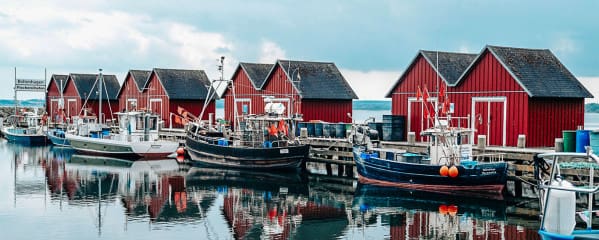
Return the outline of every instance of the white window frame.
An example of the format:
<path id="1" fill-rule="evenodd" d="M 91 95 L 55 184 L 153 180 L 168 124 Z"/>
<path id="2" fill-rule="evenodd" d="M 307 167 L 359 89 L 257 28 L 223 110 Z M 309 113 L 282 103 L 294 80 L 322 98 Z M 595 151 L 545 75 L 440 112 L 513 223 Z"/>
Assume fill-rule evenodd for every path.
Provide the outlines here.
<path id="1" fill-rule="evenodd" d="M 148 108 L 150 111 L 154 111 L 154 109 L 152 109 L 152 103 L 154 103 L 159 102 L 160 104 L 160 110 L 161 111 L 157 112 L 161 117 L 162 119 L 163 108 L 162 99 L 160 98 L 150 98 L 149 100 L 149 104 Z"/>
<path id="2" fill-rule="evenodd" d="M 135 98 L 128 98 L 126 101 L 126 105 L 125 107 L 126 111 L 129 111 L 129 108 L 128 108 L 130 104 L 130 103 L 135 102 L 135 104 L 137 107 L 137 109 L 139 109 L 138 100 Z"/>

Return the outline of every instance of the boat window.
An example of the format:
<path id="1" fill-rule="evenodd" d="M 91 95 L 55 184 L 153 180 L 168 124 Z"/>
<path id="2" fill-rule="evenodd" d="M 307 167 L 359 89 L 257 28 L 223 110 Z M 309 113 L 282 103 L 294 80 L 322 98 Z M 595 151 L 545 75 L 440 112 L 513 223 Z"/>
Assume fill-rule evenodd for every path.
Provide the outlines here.
<path id="1" fill-rule="evenodd" d="M 148 126 L 150 130 L 156 130 L 157 128 L 157 117 L 150 117 L 149 120 Z"/>
<path id="2" fill-rule="evenodd" d="M 143 130 L 144 126 L 143 121 L 143 117 L 141 116 L 137 116 L 136 119 L 136 129 L 139 130 Z"/>

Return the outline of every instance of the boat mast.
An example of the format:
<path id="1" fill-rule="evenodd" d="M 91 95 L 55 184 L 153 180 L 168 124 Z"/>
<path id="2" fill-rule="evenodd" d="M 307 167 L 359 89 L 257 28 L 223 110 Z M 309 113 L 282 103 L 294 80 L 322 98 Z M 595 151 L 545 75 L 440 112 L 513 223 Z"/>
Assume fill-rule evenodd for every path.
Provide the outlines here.
<path id="1" fill-rule="evenodd" d="M 99 110 L 98 108 L 99 116 L 98 114 L 99 119 L 99 123 L 102 124 L 102 95 L 103 79 L 102 70 L 100 67 L 99 72 L 98 78 L 99 83 L 98 87 L 99 99 Z"/>

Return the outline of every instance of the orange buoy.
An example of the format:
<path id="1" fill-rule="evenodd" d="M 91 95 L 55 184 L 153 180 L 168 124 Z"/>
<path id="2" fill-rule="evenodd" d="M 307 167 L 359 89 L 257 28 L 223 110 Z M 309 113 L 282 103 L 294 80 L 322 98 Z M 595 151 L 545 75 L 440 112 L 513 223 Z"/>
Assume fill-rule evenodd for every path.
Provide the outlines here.
<path id="1" fill-rule="evenodd" d="M 454 178 L 458 176 L 459 172 L 458 174 L 458 168 L 455 166 L 451 166 L 449 169 L 448 173 L 450 177 Z"/>
<path id="2" fill-rule="evenodd" d="M 448 207 L 446 205 L 442 204 L 443 205 L 440 205 L 438 209 L 439 209 L 439 213 L 444 215 L 445 214 L 449 213 L 448 212 Z"/>
<path id="3" fill-rule="evenodd" d="M 447 213 L 448 211 L 449 215 L 454 216 L 456 215 L 458 211 L 458 207 L 454 205 L 449 205 L 447 208 Z"/>
<path id="4" fill-rule="evenodd" d="M 177 155 L 184 155 L 185 151 L 186 150 L 182 147 L 179 147 L 176 151 Z"/>
<path id="5" fill-rule="evenodd" d="M 182 155 L 178 155 L 176 158 L 176 159 L 179 163 L 183 163 L 185 160 L 184 156 Z"/>
<path id="6" fill-rule="evenodd" d="M 448 167 L 444 165 L 444 166 L 441 167 L 439 171 L 440 175 L 443 176 L 448 176 L 449 167 L 448 169 Z"/>

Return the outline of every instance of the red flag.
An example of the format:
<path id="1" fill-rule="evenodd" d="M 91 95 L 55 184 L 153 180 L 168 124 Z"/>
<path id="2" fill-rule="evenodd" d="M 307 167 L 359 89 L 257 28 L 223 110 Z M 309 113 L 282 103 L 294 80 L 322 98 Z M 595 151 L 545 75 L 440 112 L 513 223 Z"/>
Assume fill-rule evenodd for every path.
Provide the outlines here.
<path id="1" fill-rule="evenodd" d="M 426 85 L 424 86 L 423 95 L 423 100 L 425 103 L 428 102 L 429 95 Z"/>
<path id="2" fill-rule="evenodd" d="M 422 93 L 419 85 L 418 84 L 416 95 L 416 101 L 420 101 L 421 96 L 422 98 Z"/>
<path id="3" fill-rule="evenodd" d="M 444 114 L 448 114 L 446 113 L 449 112 L 450 108 L 450 103 L 448 98 L 445 98 L 445 100 L 443 104 L 442 110 Z"/>
<path id="4" fill-rule="evenodd" d="M 423 119 L 426 120 L 429 118 L 429 114 L 428 105 L 426 104 L 424 104 L 422 105 L 424 114 L 423 115 Z"/>
<path id="5" fill-rule="evenodd" d="M 442 102 L 443 102 L 445 97 L 446 91 L 446 87 L 444 83 L 442 83 L 440 88 L 439 95 L 439 101 Z"/>
<path id="6" fill-rule="evenodd" d="M 177 110 L 178 114 L 182 115 L 184 113 L 182 112 L 187 112 L 185 109 L 179 106 L 178 105 Z"/>

